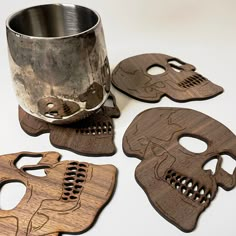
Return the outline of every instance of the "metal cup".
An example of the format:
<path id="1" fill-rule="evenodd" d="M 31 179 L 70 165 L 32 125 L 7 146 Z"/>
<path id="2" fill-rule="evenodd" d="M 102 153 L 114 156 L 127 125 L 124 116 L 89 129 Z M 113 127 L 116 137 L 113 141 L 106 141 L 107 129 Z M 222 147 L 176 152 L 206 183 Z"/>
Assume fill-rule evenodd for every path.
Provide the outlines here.
<path id="1" fill-rule="evenodd" d="M 101 20 L 100 16 L 95 12 L 90 9 L 80 6 L 68 4 L 49 4 L 28 8 L 11 15 L 8 19 L 6 24 L 10 63 L 14 87 L 18 100 L 20 106 L 28 113 L 34 116 L 51 123 L 62 124 L 69 123 L 77 120 L 83 118 L 100 107 L 108 97 L 110 88 L 110 72 Z"/>

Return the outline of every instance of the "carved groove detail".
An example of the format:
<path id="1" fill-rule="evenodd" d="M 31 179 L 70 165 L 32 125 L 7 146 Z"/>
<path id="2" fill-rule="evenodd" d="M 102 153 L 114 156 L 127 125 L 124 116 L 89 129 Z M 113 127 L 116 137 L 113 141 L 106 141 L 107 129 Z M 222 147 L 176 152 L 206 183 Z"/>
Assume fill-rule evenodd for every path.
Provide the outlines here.
<path id="1" fill-rule="evenodd" d="M 201 75 L 200 74 L 196 74 L 191 76 L 190 76 L 181 82 L 177 84 L 179 85 L 177 86 L 184 88 L 189 88 L 197 86 L 201 84 L 206 81 L 207 81 L 207 79 Z"/>
<path id="2" fill-rule="evenodd" d="M 165 175 L 165 179 L 169 185 L 175 189 L 186 197 L 200 204 L 208 205 L 211 200 L 211 191 L 202 186 L 196 181 L 191 178 L 182 175 L 171 169 L 169 169 Z"/>
<path id="3" fill-rule="evenodd" d="M 92 124 L 88 127 L 82 127 L 78 129 L 76 129 L 76 132 L 81 134 L 84 135 L 110 135 L 114 133 L 114 129 L 112 123 L 110 122 L 97 122 L 96 124 Z"/>
<path id="4" fill-rule="evenodd" d="M 88 164 L 84 163 L 74 162 L 70 162 L 67 167 L 67 171 L 65 172 L 63 186 L 64 190 L 63 188 L 62 200 L 66 201 L 70 200 L 77 200 L 83 189 L 83 186 L 86 180 L 88 167 Z"/>

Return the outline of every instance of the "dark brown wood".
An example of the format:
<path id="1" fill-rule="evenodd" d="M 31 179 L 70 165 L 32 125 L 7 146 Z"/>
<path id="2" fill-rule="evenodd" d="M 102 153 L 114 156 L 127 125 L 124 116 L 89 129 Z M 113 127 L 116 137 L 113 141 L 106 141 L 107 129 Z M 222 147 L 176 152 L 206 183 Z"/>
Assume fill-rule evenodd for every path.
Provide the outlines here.
<path id="1" fill-rule="evenodd" d="M 102 208 L 107 204 L 112 195 L 116 181 L 116 168 L 111 165 L 95 165 L 83 162 L 73 161 L 66 161 L 60 162 L 60 154 L 56 152 L 35 153 L 25 152 L 11 154 L 0 156 L 0 182 L 1 186 L 10 182 L 21 182 L 27 187 L 26 192 L 23 198 L 20 202 L 14 209 L 5 211 L 0 210 L 0 225 L 1 235 L 6 236 L 18 235 L 22 236 L 26 235 L 39 236 L 45 235 L 56 236 L 61 232 L 68 233 L 79 233 L 84 231 L 91 227 Z M 42 156 L 41 162 L 34 166 L 24 166 L 18 170 L 15 163 L 23 156 L 32 156 L 30 157 Z M 39 177 L 28 174 L 27 170 L 41 169 L 45 170 L 46 177 Z"/>
<path id="2" fill-rule="evenodd" d="M 213 83 L 201 75 L 195 72 L 196 68 L 194 66 L 184 62 L 177 58 L 162 54 L 143 54 L 126 59 L 120 62 L 114 70 L 112 76 L 112 84 L 118 89 L 130 96 L 139 100 L 147 102 L 158 102 L 164 95 L 175 101 L 182 102 L 193 100 L 200 100 L 213 97 L 223 92 L 223 88 Z M 164 69 L 164 73 L 156 75 L 152 75 L 148 73 L 148 70 L 155 65 Z"/>
<path id="3" fill-rule="evenodd" d="M 92 156 L 97 156 L 112 155 L 116 152 L 116 148 L 114 144 L 114 124 L 112 118 L 118 118 L 120 114 L 119 110 L 116 104 L 115 98 L 112 95 L 108 98 L 113 100 L 113 107 L 110 107 L 103 105 L 101 109 L 84 119 L 76 122 L 72 124 L 64 125 L 58 125 L 50 124 L 44 121 L 34 117 L 27 113 L 21 108 L 19 106 L 19 118 L 20 124 L 23 130 L 28 134 L 32 136 L 36 136 L 40 135 L 44 133 L 50 133 L 50 140 L 51 144 L 58 148 L 66 149 L 80 154 Z"/>
<path id="4" fill-rule="evenodd" d="M 182 230 L 188 232 L 192 231 L 196 226 L 199 216 L 209 205 L 216 195 L 219 186 L 226 190 L 232 190 L 236 185 L 236 167 L 232 175 L 221 167 L 222 161 L 221 155 L 226 154 L 236 160 L 236 136 L 227 128 L 223 124 L 204 114 L 194 110 L 179 108 L 153 108 L 145 111 L 139 114 L 133 121 L 125 133 L 123 139 L 123 149 L 126 155 L 136 157 L 141 159 L 141 163 L 137 166 L 135 173 L 136 180 L 146 193 L 154 208 L 164 217 L 173 224 Z M 207 150 L 201 153 L 194 153 L 184 148 L 179 142 L 180 137 L 192 137 L 204 141 L 208 144 Z M 210 170 L 205 170 L 204 166 L 213 159 L 217 159 L 217 165 L 215 173 Z"/>

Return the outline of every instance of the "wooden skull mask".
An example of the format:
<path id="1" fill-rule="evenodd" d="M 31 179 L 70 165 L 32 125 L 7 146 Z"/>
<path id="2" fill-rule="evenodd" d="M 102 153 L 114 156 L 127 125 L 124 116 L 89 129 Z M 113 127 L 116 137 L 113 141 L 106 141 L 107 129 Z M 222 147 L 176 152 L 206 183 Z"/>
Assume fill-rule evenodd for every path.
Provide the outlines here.
<path id="1" fill-rule="evenodd" d="M 162 54 L 144 54 L 125 59 L 117 65 L 113 72 L 112 78 L 112 82 L 115 87 L 129 95 L 139 100 L 147 102 L 158 102 L 163 96 L 167 96 L 173 100 L 182 102 L 186 101 L 204 99 L 210 98 L 223 92 L 223 88 L 213 83 L 201 75 L 194 71 L 197 69 L 192 65 L 177 58 Z M 163 68 L 164 72 L 160 74 L 153 75 L 147 72 L 154 66 L 157 66 Z"/>
<path id="2" fill-rule="evenodd" d="M 17 181 L 23 183 L 26 187 L 26 193 L 18 205 L 14 209 L 6 211 L 0 209 L 0 221 L 1 235 L 7 236 L 11 236 L 15 235 L 19 236 L 26 235 L 39 236 L 43 235 L 58 236 L 60 232 L 73 233 L 82 232 L 91 226 L 100 210 L 107 202 L 110 198 L 114 188 L 116 176 L 116 168 L 111 165 L 101 165 L 99 166 L 83 162 L 73 161 L 65 161 L 59 162 L 60 154 L 55 152 L 39 153 L 33 153 L 23 152 L 21 153 L 5 155 L 0 157 L 0 180 L 1 186 L 8 182 Z M 18 170 L 15 163 L 23 156 L 29 156 L 31 157 L 42 156 L 41 162 L 34 166 L 24 166 Z M 27 173 L 27 170 L 39 169 L 43 168 L 47 176 L 43 177 L 34 176 Z"/>
<path id="3" fill-rule="evenodd" d="M 145 191 L 156 210 L 172 223 L 182 230 L 187 232 L 192 231 L 195 227 L 199 216 L 208 206 L 215 197 L 219 185 L 226 190 L 230 190 L 234 188 L 236 184 L 236 167 L 232 175 L 230 174 L 221 167 L 222 161 L 221 155 L 226 154 L 236 159 L 236 137 L 230 130 L 220 123 L 209 116 L 193 110 L 179 108 L 155 108 L 144 111 L 136 117 L 127 130 L 123 139 L 123 149 L 127 156 L 134 156 L 142 160 L 136 169 L 135 174 L 136 180 Z M 194 153 L 189 151 L 179 144 L 179 139 L 184 136 L 189 136 L 201 139 L 207 143 L 208 147 L 206 151 L 202 153 Z M 205 164 L 214 159 L 218 160 L 214 175 L 211 170 L 204 170 Z"/>

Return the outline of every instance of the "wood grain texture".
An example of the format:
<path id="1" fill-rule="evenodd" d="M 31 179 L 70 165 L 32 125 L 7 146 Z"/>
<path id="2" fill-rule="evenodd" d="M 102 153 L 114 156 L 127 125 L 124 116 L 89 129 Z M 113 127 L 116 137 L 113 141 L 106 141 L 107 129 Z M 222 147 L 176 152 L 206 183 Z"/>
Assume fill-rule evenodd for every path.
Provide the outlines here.
<path id="1" fill-rule="evenodd" d="M 23 183 L 27 188 L 24 196 L 18 205 L 13 210 L 0 210 L 0 228 L 2 236 L 24 236 L 28 235 L 37 236 L 47 235 L 52 236 L 58 236 L 60 232 L 69 233 L 79 233 L 84 231 L 91 227 L 102 208 L 107 204 L 112 195 L 116 181 L 116 168 L 111 165 L 95 165 L 83 162 L 73 161 L 64 161 L 60 162 L 60 154 L 56 152 L 33 153 L 27 152 L 16 153 L 0 156 L 0 182 L 1 186 L 7 183 L 17 181 Z M 24 156 L 28 156 L 33 157 L 42 156 L 41 160 L 37 165 L 31 166 L 24 166 L 19 169 L 16 166 L 17 161 Z M 27 170 L 33 170 L 43 168 L 46 174 L 46 177 L 39 177 L 28 174 Z"/>
<path id="2" fill-rule="evenodd" d="M 114 70 L 112 76 L 112 83 L 115 87 L 133 98 L 146 102 L 158 102 L 164 95 L 175 101 L 182 102 L 206 99 L 213 97 L 223 92 L 223 88 L 213 83 L 201 75 L 195 72 L 196 68 L 192 65 L 184 62 L 177 58 L 162 54 L 144 54 L 128 58 L 120 62 Z M 155 65 L 164 69 L 165 73 L 154 75 L 149 74 L 148 70 Z"/>
<path id="3" fill-rule="evenodd" d="M 117 118 L 121 115 L 116 103 L 114 96 L 110 95 L 109 99 L 111 99 L 114 105 L 110 107 L 104 105 L 97 112 L 82 120 L 66 125 L 57 125 L 51 124 L 39 119 L 32 116 L 27 113 L 21 108 L 19 106 L 19 121 L 22 128 L 26 133 L 32 136 L 36 136 L 40 135 L 44 133 L 50 133 L 50 141 L 52 145 L 58 148 L 66 149 L 83 155 L 96 156 L 105 156 L 112 155 L 116 152 L 116 148 L 114 142 L 114 124 L 112 118 Z"/>
<path id="4" fill-rule="evenodd" d="M 222 168 L 222 155 L 227 154 L 229 158 L 236 160 L 236 136 L 227 128 L 223 124 L 204 114 L 190 109 L 176 108 L 153 108 L 145 111 L 139 114 L 133 121 L 126 131 L 123 138 L 123 149 L 126 155 L 136 157 L 141 159 L 141 163 L 137 166 L 135 173 L 136 180 L 146 193 L 154 208 L 166 219 L 183 231 L 189 232 L 195 229 L 199 216 L 209 205 L 216 195 L 219 186 L 228 191 L 232 189 L 236 186 L 236 167 L 232 175 Z M 184 148 L 179 142 L 180 137 L 193 137 L 207 142 L 207 150 L 201 153 L 194 153 Z M 218 160 L 215 173 L 210 170 L 205 170 L 204 166 L 214 159 Z"/>

